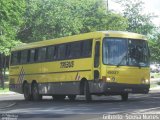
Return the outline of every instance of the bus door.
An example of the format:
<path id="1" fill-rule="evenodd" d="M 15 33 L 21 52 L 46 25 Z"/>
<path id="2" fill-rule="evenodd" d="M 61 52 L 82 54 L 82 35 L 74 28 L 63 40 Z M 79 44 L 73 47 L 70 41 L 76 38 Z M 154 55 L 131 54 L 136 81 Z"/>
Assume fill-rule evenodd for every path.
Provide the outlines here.
<path id="1" fill-rule="evenodd" d="M 98 40 L 96 40 L 94 48 L 95 53 L 94 51 L 94 82 L 95 82 L 99 81 L 100 73 L 100 41 Z"/>

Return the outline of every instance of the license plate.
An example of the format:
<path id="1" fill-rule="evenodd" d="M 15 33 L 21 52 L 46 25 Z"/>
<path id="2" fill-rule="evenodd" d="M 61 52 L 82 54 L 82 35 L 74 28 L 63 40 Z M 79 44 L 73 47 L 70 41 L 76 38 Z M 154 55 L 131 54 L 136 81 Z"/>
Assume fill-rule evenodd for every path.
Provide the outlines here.
<path id="1" fill-rule="evenodd" d="M 127 92 L 132 92 L 132 89 L 128 88 L 127 88 L 123 90 Z"/>

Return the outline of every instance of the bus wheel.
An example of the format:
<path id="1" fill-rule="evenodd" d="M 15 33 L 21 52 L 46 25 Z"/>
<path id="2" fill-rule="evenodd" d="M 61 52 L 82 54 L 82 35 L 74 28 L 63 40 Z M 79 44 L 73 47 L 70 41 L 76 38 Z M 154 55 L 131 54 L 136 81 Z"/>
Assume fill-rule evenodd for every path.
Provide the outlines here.
<path id="1" fill-rule="evenodd" d="M 121 97 L 122 101 L 127 101 L 128 99 L 128 93 L 124 93 L 126 94 L 122 94 Z"/>
<path id="2" fill-rule="evenodd" d="M 92 99 L 89 88 L 89 85 L 87 81 L 85 81 L 84 86 L 84 92 L 85 98 L 87 102 L 91 101 Z"/>
<path id="3" fill-rule="evenodd" d="M 54 100 L 59 101 L 63 101 L 64 100 L 66 96 L 64 95 L 54 95 L 52 96 Z"/>
<path id="4" fill-rule="evenodd" d="M 42 99 L 42 95 L 39 94 L 38 84 L 37 83 L 33 83 L 32 88 L 32 96 L 34 101 L 38 101 Z"/>
<path id="5" fill-rule="evenodd" d="M 68 95 L 69 100 L 71 101 L 75 101 L 76 97 L 76 95 Z"/>
<path id="6" fill-rule="evenodd" d="M 30 101 L 28 100 L 32 100 L 32 96 L 29 90 L 29 84 L 28 83 L 24 83 L 23 90 L 23 92 L 25 100 Z"/>

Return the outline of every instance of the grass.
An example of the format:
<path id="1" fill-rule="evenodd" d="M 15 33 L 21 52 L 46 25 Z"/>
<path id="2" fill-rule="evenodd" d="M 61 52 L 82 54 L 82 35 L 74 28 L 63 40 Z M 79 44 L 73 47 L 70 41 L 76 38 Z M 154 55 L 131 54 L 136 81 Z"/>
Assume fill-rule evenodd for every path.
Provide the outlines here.
<path id="1" fill-rule="evenodd" d="M 153 88 L 159 86 L 158 84 L 150 84 L 150 88 Z"/>
<path id="2" fill-rule="evenodd" d="M 160 78 L 160 73 L 156 73 L 158 74 L 155 74 L 155 78 Z"/>
<path id="3" fill-rule="evenodd" d="M 9 82 L 5 82 L 4 84 L 5 88 L 6 89 L 0 88 L 0 93 L 10 92 L 9 91 Z"/>
<path id="4" fill-rule="evenodd" d="M 5 89 L 0 88 L 0 93 L 2 93 L 9 92 L 9 88 L 5 88 Z"/>
<path id="5" fill-rule="evenodd" d="M 153 77 L 154 78 L 160 78 L 160 73 L 151 73 L 150 75 L 152 80 Z M 160 86 L 160 82 L 155 83 L 151 84 L 150 85 L 151 89 L 152 88 Z"/>
<path id="6" fill-rule="evenodd" d="M 151 75 L 150 73 L 151 77 L 156 78 L 160 78 L 160 73 L 151 73 Z"/>

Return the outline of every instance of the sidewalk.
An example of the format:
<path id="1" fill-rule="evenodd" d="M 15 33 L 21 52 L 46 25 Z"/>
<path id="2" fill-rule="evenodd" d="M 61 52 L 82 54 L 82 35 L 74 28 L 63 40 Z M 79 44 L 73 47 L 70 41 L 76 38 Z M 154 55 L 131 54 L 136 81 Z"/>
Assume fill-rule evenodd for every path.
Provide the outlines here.
<path id="1" fill-rule="evenodd" d="M 153 90 L 159 90 L 160 92 L 160 85 L 152 88 L 150 88 L 151 92 Z"/>
<path id="2" fill-rule="evenodd" d="M 160 78 L 151 78 L 150 81 L 150 83 L 155 83 L 160 82 Z"/>
<path id="3" fill-rule="evenodd" d="M 157 84 L 160 83 L 160 78 L 151 78 L 150 80 L 150 84 L 155 85 L 157 86 L 150 88 L 151 92 L 153 90 L 159 90 L 160 92 L 160 85 Z"/>
<path id="4" fill-rule="evenodd" d="M 9 91 L 7 92 L 0 92 L 0 95 L 6 95 L 13 94 L 17 94 L 17 93 Z"/>

